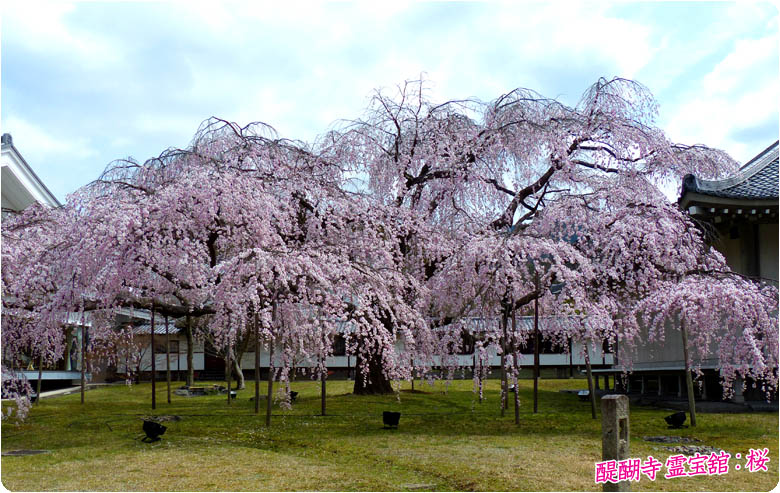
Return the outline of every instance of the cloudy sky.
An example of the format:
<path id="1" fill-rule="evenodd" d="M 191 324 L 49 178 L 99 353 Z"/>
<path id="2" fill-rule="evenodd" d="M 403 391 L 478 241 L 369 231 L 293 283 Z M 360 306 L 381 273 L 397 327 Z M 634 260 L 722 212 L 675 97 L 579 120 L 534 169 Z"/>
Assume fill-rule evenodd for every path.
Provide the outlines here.
<path id="1" fill-rule="evenodd" d="M 425 76 L 436 100 L 470 97 L 491 100 L 516 87 L 526 87 L 574 105 L 586 88 L 600 77 L 620 76 L 637 80 L 649 87 L 661 104 L 658 124 L 677 142 L 705 144 L 725 150 L 742 163 L 778 139 L 779 65 L 778 9 L 767 3 L 563 3 L 301 3 L 281 7 L 282 2 L 74 3 L 44 4 L 26 1 L 3 3 L 2 19 L 0 123 L 27 161 L 59 199 L 95 178 L 111 160 L 130 156 L 143 161 L 169 147 L 186 147 L 202 120 L 214 115 L 243 124 L 259 120 L 274 126 L 282 137 L 311 141 L 339 119 L 360 117 L 373 90 Z"/>

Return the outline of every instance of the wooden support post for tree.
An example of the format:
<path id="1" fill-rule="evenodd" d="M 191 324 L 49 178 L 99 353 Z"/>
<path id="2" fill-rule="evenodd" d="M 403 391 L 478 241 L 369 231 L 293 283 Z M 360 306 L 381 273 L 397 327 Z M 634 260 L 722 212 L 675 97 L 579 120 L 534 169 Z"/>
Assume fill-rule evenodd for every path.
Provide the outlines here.
<path id="1" fill-rule="evenodd" d="M 227 401 L 228 405 L 231 405 L 231 379 L 232 375 L 231 360 L 231 349 L 229 344 L 226 350 L 226 372 L 225 376 L 227 385 Z"/>
<path id="2" fill-rule="evenodd" d="M 177 382 L 182 380 L 181 378 L 180 363 L 180 340 L 177 336 L 177 341 L 179 341 L 177 345 L 177 354 L 176 352 L 177 360 L 177 370 L 176 376 L 177 378 Z"/>
<path id="3" fill-rule="evenodd" d="M 85 401 L 86 375 L 86 329 L 82 315 L 81 326 L 81 373 L 80 377 L 81 379 L 80 383 L 81 403 L 83 405 Z"/>
<path id="4" fill-rule="evenodd" d="M 508 345 L 507 336 L 507 332 L 508 316 L 506 306 L 502 307 L 502 313 L 501 326 L 502 330 L 501 347 L 502 351 L 501 362 L 501 416 L 505 416 L 505 410 L 508 409 L 508 383 L 507 379 L 508 377 L 506 369 L 507 357 L 506 358 Z"/>
<path id="5" fill-rule="evenodd" d="M 266 426 L 270 426 L 271 420 L 272 395 L 273 389 L 273 354 L 274 352 L 273 339 L 269 339 L 269 357 L 268 380 L 267 395 L 266 418 Z"/>
<path id="6" fill-rule="evenodd" d="M 194 378 L 193 355 L 194 350 L 192 345 L 194 344 L 192 330 L 192 323 L 191 316 L 187 313 L 186 320 L 186 327 L 185 331 L 187 346 L 187 366 L 186 385 L 189 387 L 194 385 Z"/>
<path id="7" fill-rule="evenodd" d="M 413 393 L 415 389 L 415 384 L 414 365 L 414 358 L 410 358 L 411 372 L 411 389 Z"/>
<path id="8" fill-rule="evenodd" d="M 517 329 L 515 312 L 513 308 L 512 313 L 512 350 L 514 367 L 516 374 L 519 372 L 519 368 L 517 350 Z M 519 380 L 515 377 L 514 406 L 515 425 L 520 425 L 519 410 L 520 406 L 519 399 Z"/>
<path id="9" fill-rule="evenodd" d="M 591 366 L 590 361 L 589 346 L 588 341 L 585 341 L 585 360 L 587 373 L 587 377 L 589 392 L 590 399 L 591 403 L 592 419 L 596 419 L 596 399 L 594 389 L 593 378 Z"/>
<path id="10" fill-rule="evenodd" d="M 696 422 L 695 399 L 692 377 L 689 360 L 687 333 L 687 331 L 684 319 L 681 323 L 681 330 L 683 349 L 683 353 L 685 365 L 685 371 L 687 390 L 691 427 L 696 427 Z"/>
<path id="11" fill-rule="evenodd" d="M 568 341 L 569 343 L 569 377 L 573 379 L 573 342 L 571 337 L 570 336 Z"/>
<path id="12" fill-rule="evenodd" d="M 41 395 L 42 374 L 43 360 L 43 354 L 39 355 L 38 368 L 38 373 L 36 393 L 36 404 L 40 403 Z"/>
<path id="13" fill-rule="evenodd" d="M 481 367 L 478 370 L 477 363 L 477 351 L 475 350 L 473 357 L 473 373 L 477 376 L 479 399 L 481 405 L 483 401 L 483 387 Z"/>
<path id="14" fill-rule="evenodd" d="M 167 395 L 167 403 L 170 404 L 171 402 L 171 381 L 170 358 L 170 342 L 169 331 L 168 316 L 166 313 L 165 318 L 165 325 L 166 347 L 166 373 Z"/>
<path id="15" fill-rule="evenodd" d="M 151 387 L 152 397 L 151 401 L 152 409 L 156 409 L 156 366 L 155 343 L 155 315 L 154 304 L 152 304 L 151 311 Z"/>
<path id="16" fill-rule="evenodd" d="M 261 347 L 260 342 L 260 335 L 258 319 L 258 314 L 256 311 L 254 317 L 255 339 L 255 397 L 254 395 L 255 403 L 255 414 L 259 414 L 260 381 L 260 351 Z"/>
<path id="17" fill-rule="evenodd" d="M 327 372 L 325 367 L 324 357 L 321 363 L 321 415 L 324 416 L 326 415 L 326 384 Z"/>
<path id="18" fill-rule="evenodd" d="M 539 313 L 538 302 L 538 295 L 534 300 L 534 369 L 533 402 L 533 412 L 538 413 L 538 389 L 539 367 L 539 338 L 538 317 Z M 535 283 L 536 291 L 539 292 L 539 283 L 538 272 L 535 275 Z"/>

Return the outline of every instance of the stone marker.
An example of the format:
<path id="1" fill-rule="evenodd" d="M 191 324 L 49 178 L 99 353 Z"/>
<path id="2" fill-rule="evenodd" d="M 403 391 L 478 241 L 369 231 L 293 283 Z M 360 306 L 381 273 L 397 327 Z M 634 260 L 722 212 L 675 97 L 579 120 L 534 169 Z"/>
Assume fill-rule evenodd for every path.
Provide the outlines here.
<path id="1" fill-rule="evenodd" d="M 619 461 L 629 459 L 629 398 L 624 395 L 607 395 L 601 398 L 602 426 L 602 461 L 612 460 Z M 603 491 L 630 491 L 630 481 L 622 481 L 617 483 L 603 483 Z"/>

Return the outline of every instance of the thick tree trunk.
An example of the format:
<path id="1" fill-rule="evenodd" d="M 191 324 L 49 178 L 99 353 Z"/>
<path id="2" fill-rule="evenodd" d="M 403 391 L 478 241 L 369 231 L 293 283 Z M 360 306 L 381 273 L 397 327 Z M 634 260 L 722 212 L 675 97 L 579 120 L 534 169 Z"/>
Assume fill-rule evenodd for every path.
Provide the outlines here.
<path id="1" fill-rule="evenodd" d="M 194 385 L 194 379 L 193 356 L 194 351 L 193 344 L 193 336 L 192 331 L 191 316 L 187 314 L 186 321 L 185 333 L 187 345 L 187 367 L 186 384 L 188 387 Z"/>
<path id="2" fill-rule="evenodd" d="M 236 390 L 241 390 L 245 389 L 245 379 L 242 370 L 240 366 L 240 361 L 237 355 L 232 361 L 232 370 L 235 376 L 236 380 Z"/>
<path id="3" fill-rule="evenodd" d="M 356 356 L 355 379 L 353 393 L 357 395 L 391 394 L 393 391 L 391 383 L 384 373 L 381 364 L 381 355 L 372 355 L 367 365 L 363 365 L 363 359 L 359 354 Z"/>

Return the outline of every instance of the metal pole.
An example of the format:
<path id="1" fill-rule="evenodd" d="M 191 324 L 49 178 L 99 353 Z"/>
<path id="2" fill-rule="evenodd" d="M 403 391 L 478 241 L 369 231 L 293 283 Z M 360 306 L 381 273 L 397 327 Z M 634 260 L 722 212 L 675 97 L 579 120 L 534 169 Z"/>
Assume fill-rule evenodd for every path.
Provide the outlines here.
<path id="1" fill-rule="evenodd" d="M 168 316 L 166 313 L 165 318 L 165 324 L 166 346 L 166 371 L 167 393 L 167 403 L 170 404 L 171 402 L 171 382 L 170 359 L 170 340 L 169 333 Z"/>
<path id="2" fill-rule="evenodd" d="M 152 400 L 152 410 L 156 409 L 156 375 L 155 377 L 156 369 L 155 341 L 154 337 L 155 333 L 155 315 L 154 304 L 152 304 L 151 313 L 151 378 Z"/>
<path id="3" fill-rule="evenodd" d="M 685 367 L 686 381 L 688 396 L 689 411 L 690 413 L 691 427 L 696 427 L 696 421 L 695 400 L 692 377 L 689 361 L 687 331 L 685 321 L 681 321 L 681 330 L 683 349 L 683 354 L 685 362 Z"/>

